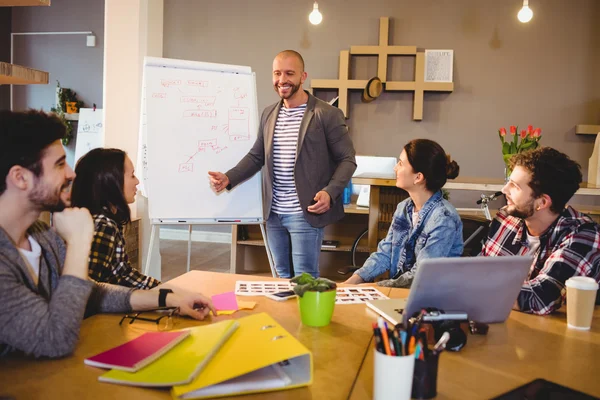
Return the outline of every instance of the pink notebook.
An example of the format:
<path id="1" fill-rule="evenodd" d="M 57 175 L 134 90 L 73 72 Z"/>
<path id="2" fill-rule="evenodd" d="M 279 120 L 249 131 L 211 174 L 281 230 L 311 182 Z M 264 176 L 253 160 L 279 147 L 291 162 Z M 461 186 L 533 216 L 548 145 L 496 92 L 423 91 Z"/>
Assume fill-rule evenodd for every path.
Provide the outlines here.
<path id="1" fill-rule="evenodd" d="M 135 372 L 149 364 L 163 355 L 176 345 L 189 336 L 190 332 L 188 329 L 183 331 L 161 332 L 151 332 L 145 333 L 133 340 L 84 360 L 84 364 L 102 368 L 112 368 L 131 372 Z"/>

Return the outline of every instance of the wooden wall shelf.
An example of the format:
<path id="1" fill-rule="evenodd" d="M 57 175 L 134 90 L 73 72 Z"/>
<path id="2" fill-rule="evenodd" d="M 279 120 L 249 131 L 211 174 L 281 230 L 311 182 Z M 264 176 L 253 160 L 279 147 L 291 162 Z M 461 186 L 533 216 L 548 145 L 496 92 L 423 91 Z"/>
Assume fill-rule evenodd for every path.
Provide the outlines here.
<path id="1" fill-rule="evenodd" d="M 576 125 L 575 133 L 577 134 L 586 135 L 597 135 L 600 131 L 600 125 Z"/>
<path id="2" fill-rule="evenodd" d="M 51 0 L 0 0 L 0 6 L 12 7 L 15 6 L 50 6 L 51 4 Z"/>
<path id="3" fill-rule="evenodd" d="M 338 106 L 348 119 L 348 91 L 353 90 L 364 90 L 369 80 L 362 80 L 350 79 L 351 55 L 369 56 L 376 55 L 378 59 L 378 68 L 377 76 L 383 84 L 385 91 L 414 91 L 413 104 L 413 120 L 423 120 L 423 112 L 424 92 L 451 92 L 455 89 L 453 82 L 425 82 L 425 53 L 418 50 L 416 46 L 397 46 L 389 44 L 389 17 L 380 17 L 379 45 L 369 45 L 351 46 L 350 51 L 344 50 L 340 52 L 338 79 L 311 79 L 311 89 L 332 89 L 338 91 Z M 414 56 L 415 62 L 415 75 L 413 81 L 399 81 L 393 82 L 387 80 L 388 72 L 388 58 L 392 56 Z"/>
<path id="4" fill-rule="evenodd" d="M 65 113 L 64 115 L 66 120 L 71 121 L 78 121 L 79 119 L 79 113 L 74 113 L 68 114 L 70 113 Z"/>
<path id="5" fill-rule="evenodd" d="M 49 74 L 50 73 L 34 69 L 4 62 L 0 62 L 0 84 L 17 84 L 21 85 L 28 84 L 48 84 L 49 80 Z"/>

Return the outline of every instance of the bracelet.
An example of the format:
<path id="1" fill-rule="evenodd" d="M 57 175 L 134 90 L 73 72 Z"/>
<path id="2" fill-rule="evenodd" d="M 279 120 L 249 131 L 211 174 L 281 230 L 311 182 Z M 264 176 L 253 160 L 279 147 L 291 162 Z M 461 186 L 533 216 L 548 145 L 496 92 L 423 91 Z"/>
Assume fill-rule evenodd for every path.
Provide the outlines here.
<path id="1" fill-rule="evenodd" d="M 167 294 L 172 293 L 174 292 L 170 289 L 159 289 L 158 306 L 159 307 L 166 307 L 166 298 Z"/>

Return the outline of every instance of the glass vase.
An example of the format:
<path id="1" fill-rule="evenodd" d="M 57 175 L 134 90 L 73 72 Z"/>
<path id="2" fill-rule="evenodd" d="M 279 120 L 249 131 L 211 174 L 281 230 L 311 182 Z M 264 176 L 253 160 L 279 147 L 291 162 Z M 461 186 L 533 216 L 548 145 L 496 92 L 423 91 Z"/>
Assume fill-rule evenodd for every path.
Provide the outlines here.
<path id="1" fill-rule="evenodd" d="M 504 183 L 506 184 L 510 180 L 510 176 L 512 172 L 508 165 L 505 165 L 504 170 Z"/>

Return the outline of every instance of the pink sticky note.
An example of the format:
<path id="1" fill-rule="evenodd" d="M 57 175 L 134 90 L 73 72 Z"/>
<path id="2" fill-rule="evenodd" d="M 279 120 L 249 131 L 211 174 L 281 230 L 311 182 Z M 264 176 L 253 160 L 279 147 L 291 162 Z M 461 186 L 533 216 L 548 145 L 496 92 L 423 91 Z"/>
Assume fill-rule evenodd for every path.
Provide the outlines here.
<path id="1" fill-rule="evenodd" d="M 228 292 L 212 296 L 213 305 L 217 311 L 224 310 L 238 310 L 238 306 L 236 297 L 235 292 L 231 291 L 232 292 Z"/>

